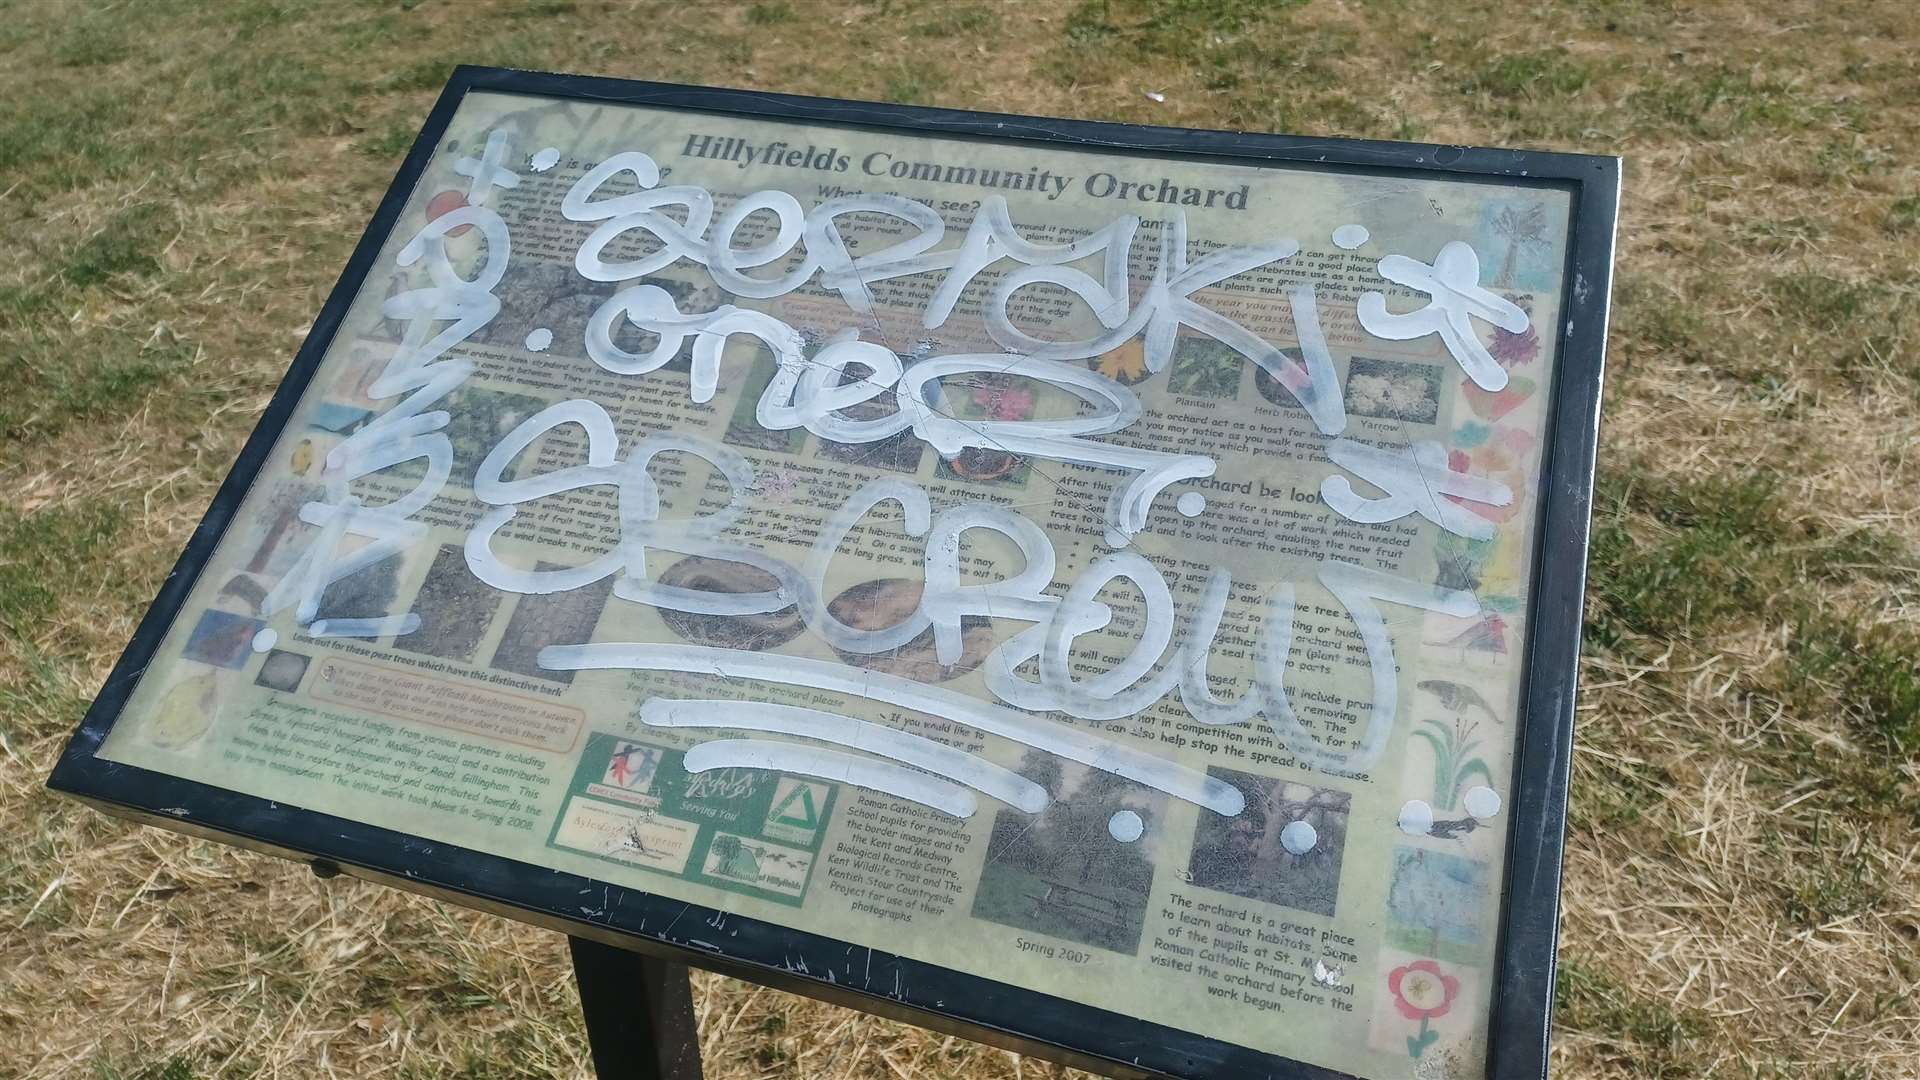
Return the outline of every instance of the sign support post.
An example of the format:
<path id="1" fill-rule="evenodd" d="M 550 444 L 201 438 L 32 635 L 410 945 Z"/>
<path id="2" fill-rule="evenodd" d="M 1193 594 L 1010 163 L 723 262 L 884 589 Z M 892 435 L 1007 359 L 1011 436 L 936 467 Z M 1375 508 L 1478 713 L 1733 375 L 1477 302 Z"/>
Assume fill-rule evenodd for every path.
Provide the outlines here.
<path id="1" fill-rule="evenodd" d="M 569 944 L 595 1071 L 600 1080 L 702 1080 L 697 1022 L 693 1007 L 687 966 L 660 960 L 584 938 L 569 936 Z"/>

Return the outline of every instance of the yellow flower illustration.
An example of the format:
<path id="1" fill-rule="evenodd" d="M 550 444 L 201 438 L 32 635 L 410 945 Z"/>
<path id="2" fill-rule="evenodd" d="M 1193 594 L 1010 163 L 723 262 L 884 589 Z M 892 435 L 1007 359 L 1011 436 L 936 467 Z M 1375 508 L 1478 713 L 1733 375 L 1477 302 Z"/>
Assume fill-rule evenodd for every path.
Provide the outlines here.
<path id="1" fill-rule="evenodd" d="M 1095 366 L 1098 373 L 1124 384 L 1132 384 L 1144 380 L 1148 374 L 1144 352 L 1144 343 L 1136 338 L 1098 357 Z"/>

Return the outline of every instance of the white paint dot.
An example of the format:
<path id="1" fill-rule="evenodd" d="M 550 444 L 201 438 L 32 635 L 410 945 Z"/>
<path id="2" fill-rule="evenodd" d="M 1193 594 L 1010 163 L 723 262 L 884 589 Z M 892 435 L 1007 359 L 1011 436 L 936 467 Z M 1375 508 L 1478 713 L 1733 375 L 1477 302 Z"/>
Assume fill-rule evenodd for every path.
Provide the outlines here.
<path id="1" fill-rule="evenodd" d="M 1502 805 L 1501 796 L 1488 786 L 1475 786 L 1467 791 L 1464 797 L 1464 805 L 1468 814 L 1476 820 L 1484 821 L 1497 815 Z"/>
<path id="2" fill-rule="evenodd" d="M 1335 245 L 1345 250 L 1354 250 L 1366 243 L 1370 237 L 1369 231 L 1364 226 L 1349 223 L 1339 226 L 1332 232 L 1332 239 Z"/>
<path id="3" fill-rule="evenodd" d="M 271 626 L 260 630 L 253 636 L 251 646 L 254 652 L 265 652 L 271 650 L 277 643 L 277 633 Z"/>
<path id="4" fill-rule="evenodd" d="M 1108 826 L 1110 834 L 1117 840 L 1123 843 L 1131 843 L 1139 839 L 1144 831 L 1144 824 L 1140 816 L 1132 810 L 1121 810 L 1111 815 Z"/>
<path id="5" fill-rule="evenodd" d="M 1280 839 L 1285 850 L 1296 856 L 1304 855 L 1313 850 L 1317 843 L 1317 832 L 1313 826 L 1304 820 L 1296 820 L 1285 826 L 1281 832 Z"/>
<path id="6" fill-rule="evenodd" d="M 1180 495 L 1176 501 L 1176 508 L 1183 515 L 1189 517 L 1195 517 L 1203 513 L 1206 507 L 1206 500 L 1203 494 L 1189 491 Z"/>
<path id="7" fill-rule="evenodd" d="M 560 151 L 553 147 L 546 147 L 536 152 L 531 159 L 531 167 L 534 172 L 541 173 L 548 171 L 559 161 Z"/>
<path id="8" fill-rule="evenodd" d="M 1430 805 L 1420 800 L 1410 800 L 1402 806 L 1398 819 L 1398 825 L 1401 830 L 1409 835 L 1418 836 L 1428 835 L 1431 831 L 1433 823 L 1433 812 Z"/>
<path id="9" fill-rule="evenodd" d="M 525 346 L 528 351 L 538 353 L 546 351 L 552 343 L 553 335 L 550 329 L 542 327 L 535 329 L 528 334 L 525 340 Z"/>

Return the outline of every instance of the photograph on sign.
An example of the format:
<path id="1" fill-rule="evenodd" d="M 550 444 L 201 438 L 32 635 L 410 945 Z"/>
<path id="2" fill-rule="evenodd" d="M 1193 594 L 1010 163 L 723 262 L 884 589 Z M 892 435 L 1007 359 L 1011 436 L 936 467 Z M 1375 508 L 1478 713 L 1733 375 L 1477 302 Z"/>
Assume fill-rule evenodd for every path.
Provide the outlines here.
<path id="1" fill-rule="evenodd" d="M 477 90 L 459 99 L 342 318 L 95 753 L 98 759 L 861 946 L 1357 1078 L 1484 1075 L 1488 1062 L 1550 447 L 1564 351 L 1575 196 L 1568 184 L 1135 152 Z"/>

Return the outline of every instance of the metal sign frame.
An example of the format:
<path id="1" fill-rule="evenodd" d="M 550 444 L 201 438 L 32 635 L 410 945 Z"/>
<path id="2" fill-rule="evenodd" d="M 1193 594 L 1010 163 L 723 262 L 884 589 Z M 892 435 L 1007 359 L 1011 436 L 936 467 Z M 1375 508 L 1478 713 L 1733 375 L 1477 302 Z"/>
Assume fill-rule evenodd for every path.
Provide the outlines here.
<path id="1" fill-rule="evenodd" d="M 97 753 L 295 408 L 462 99 L 474 90 L 633 105 L 911 133 L 1110 151 L 1115 154 L 1492 181 L 1571 192 L 1572 219 L 1563 286 L 1564 317 L 1539 497 L 1542 501 L 1523 685 L 1489 1043 L 1490 1076 L 1545 1076 L 1582 607 L 1620 172 L 1617 157 L 1177 129 L 1005 115 L 462 66 L 454 72 L 257 426 L 51 775 L 48 786 L 120 816 L 293 859 L 591 939 L 849 1006 L 1017 1051 L 1113 1075 L 1333 1080 L 1345 1074 L 835 939 L 458 847 L 98 758 Z M 701 923 L 718 917 L 738 930 L 717 947 L 693 943 Z M 586 890 L 607 895 L 603 913 L 585 917 L 576 899 Z M 830 981 L 824 972 L 845 967 L 851 953 L 858 979 Z"/>

